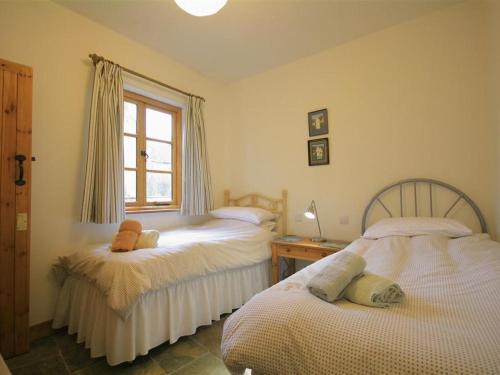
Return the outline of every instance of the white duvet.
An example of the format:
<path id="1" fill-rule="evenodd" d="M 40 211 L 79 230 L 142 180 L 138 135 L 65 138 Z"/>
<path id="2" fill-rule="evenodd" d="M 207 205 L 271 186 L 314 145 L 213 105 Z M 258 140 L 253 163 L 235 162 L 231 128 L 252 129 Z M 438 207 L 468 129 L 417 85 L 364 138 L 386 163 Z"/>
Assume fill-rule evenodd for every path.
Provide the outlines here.
<path id="1" fill-rule="evenodd" d="M 475 235 L 457 239 L 450 239 L 440 236 L 390 237 L 377 240 L 359 239 L 345 249 L 363 256 L 367 262 L 367 270 L 397 281 L 407 296 L 402 304 L 383 309 L 358 305 L 344 300 L 333 304 L 320 300 L 307 291 L 306 283 L 321 267 L 326 258 L 306 268 L 255 297 L 227 319 L 224 327 L 222 353 L 226 365 L 236 373 L 243 372 L 247 366 L 257 374 L 500 374 L 500 243 L 489 240 L 488 235 Z"/>
<path id="2" fill-rule="evenodd" d="M 138 298 L 149 291 L 159 289 L 176 283 L 224 270 L 253 265 L 271 257 L 270 241 L 276 234 L 250 223 L 234 220 L 212 220 L 204 224 L 161 232 L 158 248 L 144 249 L 123 253 L 114 253 L 109 250 L 109 244 L 99 246 L 75 253 L 61 260 L 70 274 L 84 277 L 93 282 L 104 294 L 110 307 L 125 319 Z"/>

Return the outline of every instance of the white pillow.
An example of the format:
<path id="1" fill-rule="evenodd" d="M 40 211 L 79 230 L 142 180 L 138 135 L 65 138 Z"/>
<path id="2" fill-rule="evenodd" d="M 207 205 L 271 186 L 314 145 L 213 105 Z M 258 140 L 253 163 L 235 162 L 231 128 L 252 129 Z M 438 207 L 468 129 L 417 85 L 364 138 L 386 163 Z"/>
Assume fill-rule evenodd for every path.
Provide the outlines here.
<path id="1" fill-rule="evenodd" d="M 267 230 L 272 231 L 276 228 L 277 224 L 276 222 L 271 220 L 272 221 L 267 221 L 260 224 L 259 227 L 260 227 Z"/>
<path id="2" fill-rule="evenodd" d="M 430 235 L 441 235 L 453 238 L 472 235 L 472 230 L 463 224 L 455 220 L 447 218 L 421 217 L 399 217 L 397 218 L 389 218 L 383 219 L 368 228 L 365 232 L 362 237 L 368 239 L 376 239 L 391 236 L 407 236 Z"/>
<path id="3" fill-rule="evenodd" d="M 221 219 L 234 219 L 249 222 L 258 225 L 264 222 L 272 220 L 277 218 L 277 215 L 272 213 L 269 211 L 261 208 L 251 207 L 238 207 L 235 206 L 231 207 L 224 207 L 213 210 L 210 213 L 213 217 Z"/>

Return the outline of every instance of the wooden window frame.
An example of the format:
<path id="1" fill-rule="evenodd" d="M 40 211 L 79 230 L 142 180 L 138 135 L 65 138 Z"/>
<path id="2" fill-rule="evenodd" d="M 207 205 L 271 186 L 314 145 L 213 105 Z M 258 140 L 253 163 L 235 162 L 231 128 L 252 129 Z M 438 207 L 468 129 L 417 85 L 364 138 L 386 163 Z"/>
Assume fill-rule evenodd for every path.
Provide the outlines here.
<path id="1" fill-rule="evenodd" d="M 124 171 L 129 170 L 136 171 L 136 202 L 126 202 L 126 214 L 137 213 L 172 211 L 178 211 L 181 205 L 182 169 L 182 109 L 178 107 L 162 102 L 128 91 L 124 91 L 124 101 L 132 103 L 137 106 L 136 128 L 136 134 L 124 133 L 124 137 L 129 136 L 136 138 L 136 168 L 124 168 Z M 172 148 L 172 172 L 153 170 L 156 172 L 168 174 L 172 174 L 172 201 L 168 202 L 148 203 L 146 197 L 146 172 L 151 170 L 146 170 L 146 157 L 141 155 L 141 151 L 146 149 L 146 140 L 150 140 L 165 143 L 170 143 Z M 170 142 L 146 137 L 146 108 L 151 108 L 155 110 L 168 113 L 172 115 L 172 141 Z"/>

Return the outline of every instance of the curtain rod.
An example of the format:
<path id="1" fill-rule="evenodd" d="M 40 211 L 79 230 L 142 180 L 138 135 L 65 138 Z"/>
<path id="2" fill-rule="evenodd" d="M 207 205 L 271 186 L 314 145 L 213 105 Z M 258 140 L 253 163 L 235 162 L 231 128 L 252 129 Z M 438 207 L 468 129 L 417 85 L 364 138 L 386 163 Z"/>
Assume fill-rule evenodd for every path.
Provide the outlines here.
<path id="1" fill-rule="evenodd" d="M 172 86 L 147 76 L 115 63 L 112 61 L 108 60 L 102 56 L 95 54 L 89 54 L 89 56 L 92 60 L 95 66 L 99 61 L 106 61 L 113 64 L 118 65 L 122 68 L 122 70 L 128 73 L 149 81 L 173 91 L 180 93 L 186 96 L 198 98 L 205 102 L 205 98 L 201 97 L 202 96 L 195 95 Z"/>

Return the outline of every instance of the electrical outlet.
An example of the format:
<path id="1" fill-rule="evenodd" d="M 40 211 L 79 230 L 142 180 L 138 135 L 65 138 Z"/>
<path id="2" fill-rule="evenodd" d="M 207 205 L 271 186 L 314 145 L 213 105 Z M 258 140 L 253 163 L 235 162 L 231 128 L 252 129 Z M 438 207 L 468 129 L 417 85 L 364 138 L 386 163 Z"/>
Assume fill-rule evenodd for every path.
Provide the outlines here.
<path id="1" fill-rule="evenodd" d="M 349 216 L 345 215 L 347 216 L 341 216 L 339 219 L 339 223 L 343 225 L 345 225 L 349 224 Z"/>
<path id="2" fill-rule="evenodd" d="M 303 220 L 304 215 L 302 213 L 298 213 L 296 214 L 295 215 L 295 222 L 302 222 Z"/>

